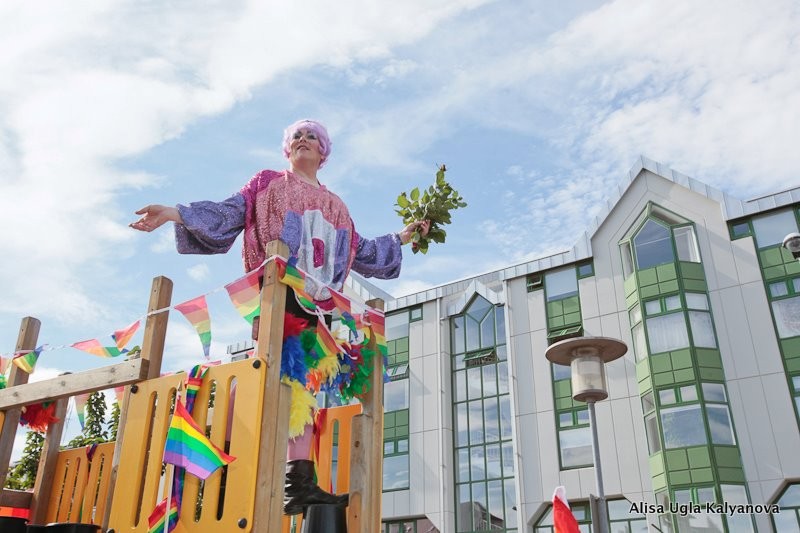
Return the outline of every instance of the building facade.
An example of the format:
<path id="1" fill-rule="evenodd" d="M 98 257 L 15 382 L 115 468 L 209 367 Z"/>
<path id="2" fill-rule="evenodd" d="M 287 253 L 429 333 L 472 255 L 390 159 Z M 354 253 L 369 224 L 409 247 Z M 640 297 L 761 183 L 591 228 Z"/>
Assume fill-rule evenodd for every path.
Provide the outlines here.
<path id="1" fill-rule="evenodd" d="M 599 449 L 611 531 L 800 531 L 800 263 L 780 245 L 785 235 L 798 231 L 800 188 L 745 203 L 643 157 L 608 201 L 607 208 L 571 250 L 394 299 L 358 278 L 349 287 L 365 297 L 386 298 L 389 377 L 385 390 L 383 518 L 386 533 L 553 532 L 550 502 L 554 488 L 563 484 L 583 531 L 590 531 L 595 483 L 591 429 L 586 404 L 571 399 L 570 368 L 551 364 L 544 356 L 549 344 L 577 335 L 621 338 L 630 348 L 625 356 L 606 365 L 609 399 L 596 403 Z"/>

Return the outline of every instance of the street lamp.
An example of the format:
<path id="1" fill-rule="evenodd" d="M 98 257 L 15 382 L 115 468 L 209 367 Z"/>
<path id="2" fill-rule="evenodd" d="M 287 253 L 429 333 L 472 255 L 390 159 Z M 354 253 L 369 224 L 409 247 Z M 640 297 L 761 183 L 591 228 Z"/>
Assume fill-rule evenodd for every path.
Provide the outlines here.
<path id="1" fill-rule="evenodd" d="M 800 233 L 793 232 L 789 234 L 783 239 L 782 246 L 786 249 L 792 254 L 795 259 L 800 259 Z"/>
<path id="2" fill-rule="evenodd" d="M 572 398 L 578 401 L 586 402 L 589 411 L 598 505 L 597 517 L 593 516 L 594 530 L 598 533 L 607 533 L 608 529 L 607 510 L 604 493 L 598 441 L 595 407 L 595 402 L 606 399 L 608 395 L 605 373 L 605 364 L 619 358 L 627 352 L 627 345 L 620 340 L 604 337 L 579 337 L 560 341 L 550 346 L 545 353 L 547 359 L 553 363 L 571 367 Z"/>

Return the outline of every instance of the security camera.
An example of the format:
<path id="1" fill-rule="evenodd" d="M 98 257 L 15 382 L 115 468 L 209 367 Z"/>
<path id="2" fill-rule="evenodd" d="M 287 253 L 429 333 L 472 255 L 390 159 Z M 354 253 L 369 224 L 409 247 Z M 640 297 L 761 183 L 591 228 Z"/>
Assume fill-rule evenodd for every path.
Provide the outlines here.
<path id="1" fill-rule="evenodd" d="M 794 232 L 789 234 L 783 239 L 782 246 L 788 250 L 792 254 L 795 259 L 800 259 L 800 233 Z"/>

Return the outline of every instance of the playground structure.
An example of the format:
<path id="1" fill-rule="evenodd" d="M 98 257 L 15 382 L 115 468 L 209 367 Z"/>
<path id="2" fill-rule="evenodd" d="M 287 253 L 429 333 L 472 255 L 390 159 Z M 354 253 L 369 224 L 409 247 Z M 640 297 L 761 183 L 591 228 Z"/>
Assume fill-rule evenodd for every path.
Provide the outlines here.
<path id="1" fill-rule="evenodd" d="M 33 492 L 1 490 L 0 506 L 29 509 L 29 525 L 62 522 L 93 524 L 108 532 L 148 532 L 148 515 L 169 490 L 162 471 L 162 459 L 172 401 L 187 375 L 183 373 L 160 376 L 169 311 L 152 313 L 170 307 L 172 282 L 162 276 L 153 280 L 140 357 L 117 364 L 28 384 L 28 374 L 13 365 L 6 389 L 0 390 L 0 487 L 4 486 L 22 406 L 45 401 L 55 401 L 57 422 L 48 427 Z M 294 523 L 282 513 L 288 431 L 290 388 L 280 382 L 281 349 L 287 286 L 280 282 L 275 261 L 264 266 L 257 349 L 253 358 L 211 367 L 205 375 L 196 399 L 193 419 L 210 430 L 210 440 L 237 460 L 203 480 L 187 475 L 177 532 L 237 531 L 261 533 L 300 531 L 299 521 Z M 336 493 L 350 492 L 347 520 L 349 533 L 380 532 L 382 471 L 383 389 L 382 357 L 374 357 L 369 391 L 360 404 L 328 409 L 321 426 L 317 474 L 320 487 L 331 488 L 334 434 L 338 433 Z M 117 441 L 99 445 L 90 462 L 84 449 L 58 451 L 68 402 L 71 396 L 108 389 L 125 384 Z M 23 318 L 15 351 L 31 350 L 37 345 L 40 323 L 36 318 Z M 271 242 L 266 255 L 286 257 L 289 252 L 281 242 Z M 379 309 L 383 302 L 374 299 L 368 305 Z M 214 388 L 214 410 L 207 406 Z M 236 394 L 230 392 L 235 382 Z"/>

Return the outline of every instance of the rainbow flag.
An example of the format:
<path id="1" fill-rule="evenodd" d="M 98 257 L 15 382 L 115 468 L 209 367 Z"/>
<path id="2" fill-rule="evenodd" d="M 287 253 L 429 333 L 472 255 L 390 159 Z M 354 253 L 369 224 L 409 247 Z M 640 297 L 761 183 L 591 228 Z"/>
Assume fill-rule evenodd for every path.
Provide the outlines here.
<path id="1" fill-rule="evenodd" d="M 197 365 L 188 373 L 186 380 L 186 408 L 187 412 L 193 411 L 193 406 L 198 392 L 202 384 L 203 379 L 209 368 L 207 365 Z"/>
<path id="2" fill-rule="evenodd" d="M 121 350 L 127 345 L 130 340 L 134 335 L 138 329 L 140 325 L 140 321 L 138 320 L 133 323 L 125 328 L 115 331 L 112 335 L 118 349 Z"/>
<path id="3" fill-rule="evenodd" d="M 260 314 L 260 286 L 259 279 L 262 270 L 260 269 L 250 273 L 243 277 L 225 286 L 231 300 L 237 310 L 245 320 L 252 325 L 254 318 Z"/>
<path id="4" fill-rule="evenodd" d="M 313 299 L 305 290 L 305 276 L 303 272 L 296 267 L 297 257 L 291 257 L 287 263 L 280 259 L 276 260 L 278 265 L 279 281 L 291 287 L 295 294 L 300 305 L 309 310 L 316 310 L 317 306 Z"/>
<path id="5" fill-rule="evenodd" d="M 186 469 L 186 471 L 202 479 L 206 479 L 219 468 L 232 462 L 235 458 L 226 454 L 206 438 L 205 434 L 191 417 L 181 401 L 177 401 L 175 405 L 175 411 L 168 431 L 163 461 Z"/>
<path id="6" fill-rule="evenodd" d="M 211 337 L 210 320 L 207 303 L 205 296 L 201 296 L 177 305 L 174 308 L 182 313 L 195 329 L 199 335 L 205 357 L 209 357 Z"/>
<path id="7" fill-rule="evenodd" d="M 128 351 L 117 347 L 118 346 L 105 347 L 96 339 L 92 339 L 90 340 L 82 341 L 72 344 L 71 347 L 84 351 L 91 354 L 106 358 L 116 357 Z"/>
<path id="8" fill-rule="evenodd" d="M 35 366 L 39 356 L 44 346 L 41 346 L 29 352 L 21 353 L 15 356 L 12 361 L 17 367 L 29 374 L 33 372 Z"/>
<path id="9" fill-rule="evenodd" d="M 88 401 L 90 393 L 77 394 L 79 395 L 74 396 L 75 408 L 82 431 L 85 426 L 85 407 Z"/>
<path id="10" fill-rule="evenodd" d="M 167 499 L 164 499 L 154 510 L 148 518 L 148 533 L 169 533 L 176 527 L 178 520 L 178 510 L 177 503 L 173 498 L 170 505 L 168 521 L 168 525 L 165 529 L 165 524 L 167 521 L 167 516 L 166 509 Z"/>

